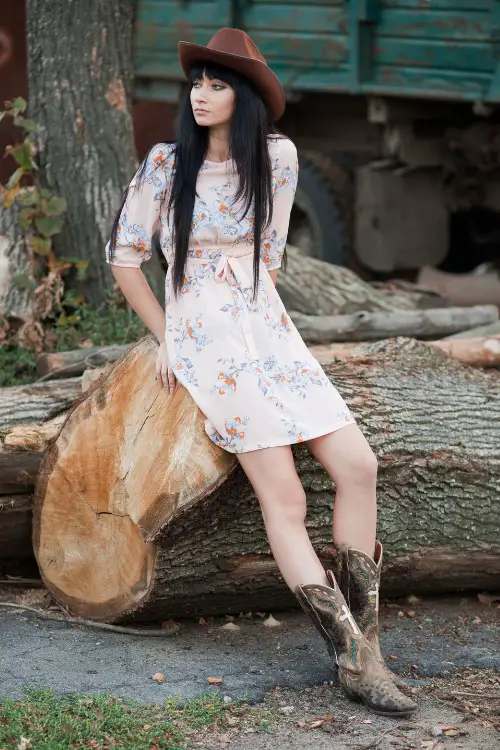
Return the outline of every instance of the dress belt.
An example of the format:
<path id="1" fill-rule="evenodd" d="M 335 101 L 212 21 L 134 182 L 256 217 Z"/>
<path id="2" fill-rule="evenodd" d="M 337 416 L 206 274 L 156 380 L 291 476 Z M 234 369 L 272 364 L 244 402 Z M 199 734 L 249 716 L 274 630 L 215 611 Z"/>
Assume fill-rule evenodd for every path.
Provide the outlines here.
<path id="1" fill-rule="evenodd" d="M 256 346 L 251 324 L 250 313 L 258 311 L 258 295 L 253 302 L 247 303 L 246 299 L 242 291 L 243 287 L 252 289 L 253 285 L 245 267 L 245 264 L 241 262 L 241 258 L 253 258 L 253 249 L 252 252 L 238 257 L 226 255 L 223 251 L 218 259 L 215 271 L 215 279 L 217 283 L 222 283 L 226 281 L 231 284 L 230 271 L 232 270 L 241 294 L 244 304 L 241 322 L 244 337 L 252 360 L 259 359 L 259 354 Z M 214 261 L 208 258 L 197 257 L 188 255 L 188 260 L 197 263 L 204 264 L 213 263 Z"/>

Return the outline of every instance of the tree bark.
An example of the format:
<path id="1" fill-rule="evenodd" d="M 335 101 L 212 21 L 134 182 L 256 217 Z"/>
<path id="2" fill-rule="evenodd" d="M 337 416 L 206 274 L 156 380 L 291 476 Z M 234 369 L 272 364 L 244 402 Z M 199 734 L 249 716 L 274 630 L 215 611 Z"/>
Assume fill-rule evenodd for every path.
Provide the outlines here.
<path id="1" fill-rule="evenodd" d="M 455 308 L 416 310 L 399 310 L 392 312 L 360 312 L 349 315 L 307 315 L 291 312 L 290 316 L 305 342 L 312 343 L 373 340 L 380 340 L 388 337 L 401 336 L 420 338 L 440 337 L 463 330 L 499 320 L 499 309 L 491 304 L 470 308 Z"/>
<path id="2" fill-rule="evenodd" d="M 500 334 L 497 335 L 457 339 L 451 338 L 424 342 L 429 346 L 438 349 L 464 364 L 475 367 L 500 367 Z M 312 354 L 322 363 L 331 362 L 335 357 L 346 358 L 358 347 L 371 342 L 346 342 L 321 345 L 311 345 L 309 348 Z"/>
<path id="3" fill-rule="evenodd" d="M 32 491 L 41 460 L 50 443 L 57 435 L 67 415 L 63 414 L 40 425 L 26 424 L 17 425 L 0 433 L 0 495 L 21 494 Z"/>
<path id="4" fill-rule="evenodd" d="M 119 205 L 121 194 L 134 173 L 135 159 L 131 110 L 133 0 L 53 0 L 49 4 L 44 0 L 27 0 L 28 71 L 30 95 L 30 116 L 43 127 L 39 145 L 42 181 L 53 191 L 67 200 L 68 210 L 64 230 L 54 238 L 57 255 L 89 261 L 85 292 L 89 300 L 96 304 L 101 302 L 114 283 L 104 261 L 104 248 L 109 236 L 112 218 Z"/>
<path id="5" fill-rule="evenodd" d="M 18 217 L 18 208 L 16 202 L 6 210 L 3 205 L 3 200 L 0 196 L 0 317 L 24 322 L 29 318 L 31 310 L 30 301 L 29 270 L 29 257 L 25 242 L 24 233 L 21 228 Z"/>
<path id="6" fill-rule="evenodd" d="M 80 394 L 81 390 L 81 378 L 69 378 L 67 379 L 2 388 L 0 390 L 0 429 L 5 430 L 16 425 L 23 424 L 41 423 L 51 419 L 69 408 Z"/>
<path id="7" fill-rule="evenodd" d="M 32 511 L 33 499 L 32 494 L 22 495 L 4 496 L 0 497 L 0 561 L 13 560 L 24 560 L 33 558 L 33 551 L 31 538 L 32 534 Z"/>
<path id="8" fill-rule="evenodd" d="M 436 293 L 416 287 L 402 289 L 397 283 L 374 286 L 364 281 L 355 273 L 349 269 L 306 256 L 297 248 L 292 245 L 287 245 L 287 265 L 286 272 L 279 272 L 277 280 L 277 289 L 287 309 L 307 315 L 334 315 L 347 314 L 360 311 L 374 311 L 412 310 L 421 308 L 446 306 L 447 302 Z"/>
<path id="9" fill-rule="evenodd" d="M 268 545 L 257 500 L 234 455 L 217 448 L 203 432 L 203 417 L 184 387 L 169 398 L 154 380 L 156 344 L 150 336 L 135 345 L 72 410 L 45 456 L 36 483 L 33 544 L 42 579 L 55 597 L 77 614 L 101 620 L 142 619 L 294 606 L 295 600 L 279 576 Z M 486 372 L 468 368 L 420 342 L 399 339 L 377 343 L 323 368 L 347 401 L 379 460 L 379 534 L 386 547 L 384 593 L 440 592 L 495 586 L 500 572 L 500 457 L 498 451 L 498 423 L 500 419 L 500 382 Z M 331 557 L 332 481 L 303 445 L 294 445 L 294 459 L 308 499 L 308 528 L 313 544 L 326 565 Z"/>

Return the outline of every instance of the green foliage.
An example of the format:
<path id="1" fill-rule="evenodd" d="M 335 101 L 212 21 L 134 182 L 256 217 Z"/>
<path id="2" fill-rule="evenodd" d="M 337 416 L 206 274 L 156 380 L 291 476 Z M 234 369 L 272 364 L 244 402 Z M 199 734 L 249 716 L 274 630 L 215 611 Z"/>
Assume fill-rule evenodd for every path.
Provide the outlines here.
<path id="1" fill-rule="evenodd" d="M 15 333 L 22 345 L 34 351 L 39 351 L 43 348 L 46 331 L 44 326 L 52 324 L 54 316 L 60 315 L 62 325 L 67 325 L 69 321 L 77 323 L 79 319 L 62 308 L 60 299 L 64 288 L 63 277 L 71 271 L 77 282 L 83 282 L 87 279 L 88 262 L 77 258 L 57 258 L 54 251 L 53 238 L 63 229 L 67 205 L 65 198 L 56 195 L 39 183 L 36 139 L 39 129 L 38 124 L 24 116 L 27 105 L 25 100 L 20 97 L 5 103 L 5 109 L 0 112 L 0 121 L 9 117 L 21 133 L 17 142 L 6 147 L 5 154 L 13 159 L 17 167 L 5 185 L 0 184 L 0 195 L 4 209 L 16 207 L 28 254 L 26 268 L 14 281 L 18 288 L 27 290 L 30 300 L 32 313 L 23 330 Z M 2 331 L 2 340 L 6 345 L 12 343 L 13 337 L 8 329 Z"/>
<path id="2" fill-rule="evenodd" d="M 147 329 L 138 316 L 125 306 L 118 295 L 111 294 L 104 305 L 100 309 L 84 303 L 82 295 L 71 289 L 63 298 L 62 305 L 65 312 L 54 317 L 47 329 L 48 338 L 51 342 L 50 351 L 63 351 L 82 347 L 116 345 L 132 343 L 148 333 Z M 0 387 L 11 386 L 35 381 L 37 377 L 35 366 L 35 355 L 20 346 L 0 346 Z"/>

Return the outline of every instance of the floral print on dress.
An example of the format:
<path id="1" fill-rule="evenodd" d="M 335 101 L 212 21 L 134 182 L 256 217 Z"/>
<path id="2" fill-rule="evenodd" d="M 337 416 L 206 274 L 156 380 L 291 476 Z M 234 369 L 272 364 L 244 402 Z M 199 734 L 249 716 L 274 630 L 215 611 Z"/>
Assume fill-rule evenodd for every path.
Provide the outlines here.
<path id="1" fill-rule="evenodd" d="M 302 442 L 337 430 L 355 422 L 343 398 L 306 346 L 288 314 L 268 271 L 279 267 L 285 247 L 290 214 L 297 182 L 297 152 L 292 142 L 285 138 L 271 137 L 269 143 L 273 182 L 273 214 L 271 224 L 263 233 L 260 251 L 259 283 L 255 302 L 253 298 L 253 209 L 243 218 L 241 207 L 234 202 L 237 178 L 234 164 L 204 162 L 198 175 L 191 236 L 181 290 L 175 298 L 172 283 L 173 253 L 170 224 L 166 208 L 174 167 L 175 149 L 167 144 L 158 144 L 151 152 L 145 165 L 145 179 L 139 189 L 132 189 L 120 217 L 120 235 L 113 264 L 139 267 L 151 255 L 151 237 L 158 230 L 162 251 L 168 263 L 165 285 L 165 338 L 168 357 L 177 380 L 187 389 L 205 418 L 205 433 L 215 445 L 234 454 Z"/>
<path id="2" fill-rule="evenodd" d="M 249 421 L 249 417 L 242 417 L 238 416 L 230 419 L 225 419 L 225 427 L 226 437 L 221 436 L 209 423 L 209 428 L 208 435 L 210 439 L 222 448 L 231 452 L 243 452 L 243 442 L 245 438 L 245 427 Z"/>

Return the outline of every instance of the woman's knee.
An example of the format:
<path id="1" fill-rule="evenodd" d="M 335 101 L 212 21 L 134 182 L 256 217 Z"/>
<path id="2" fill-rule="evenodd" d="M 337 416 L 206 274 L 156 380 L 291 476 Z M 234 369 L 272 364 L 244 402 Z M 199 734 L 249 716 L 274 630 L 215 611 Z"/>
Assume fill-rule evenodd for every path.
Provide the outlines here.
<path id="1" fill-rule="evenodd" d="M 378 462 L 375 455 L 368 445 L 365 449 L 349 456 L 349 459 L 343 463 L 342 467 L 337 472 L 337 484 L 347 481 L 350 483 L 355 483 L 360 486 L 369 487 L 376 486 L 378 469 Z"/>
<path id="2" fill-rule="evenodd" d="M 277 487 L 269 487 L 266 492 L 259 495 L 259 500 L 265 522 L 274 522 L 287 524 L 300 525 L 304 524 L 307 511 L 306 495 L 300 482 L 291 481 L 289 482 L 283 482 Z"/>

